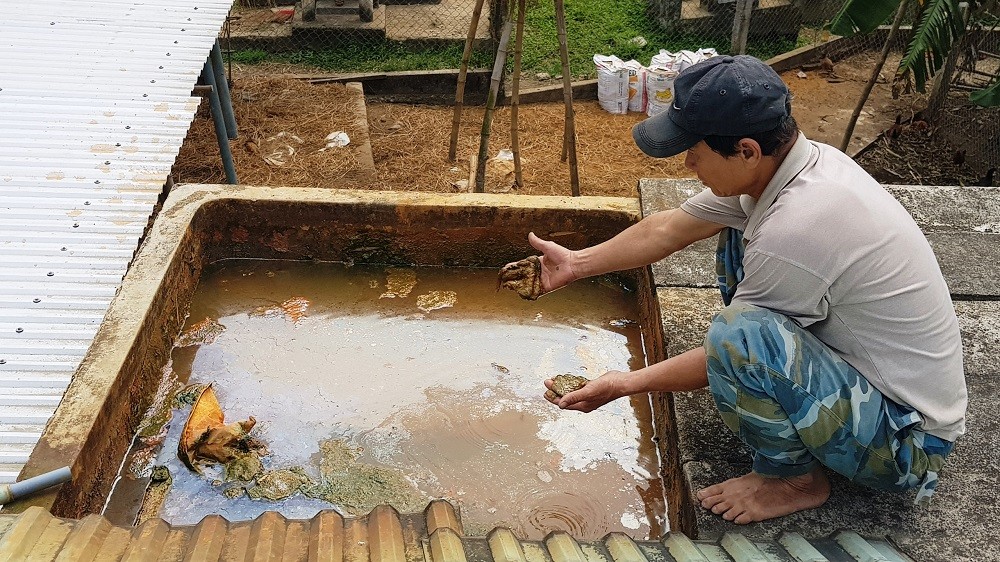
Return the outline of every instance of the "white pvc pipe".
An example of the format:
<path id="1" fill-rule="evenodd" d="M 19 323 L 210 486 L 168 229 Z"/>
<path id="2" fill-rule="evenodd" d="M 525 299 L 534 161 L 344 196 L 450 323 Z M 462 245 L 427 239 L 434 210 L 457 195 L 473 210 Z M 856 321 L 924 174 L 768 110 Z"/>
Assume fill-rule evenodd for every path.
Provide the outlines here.
<path id="1" fill-rule="evenodd" d="M 20 482 L 0 486 L 0 504 L 6 504 L 12 501 L 34 493 L 49 487 L 69 481 L 71 477 L 70 467 L 69 466 L 58 469 L 30 478 Z"/>

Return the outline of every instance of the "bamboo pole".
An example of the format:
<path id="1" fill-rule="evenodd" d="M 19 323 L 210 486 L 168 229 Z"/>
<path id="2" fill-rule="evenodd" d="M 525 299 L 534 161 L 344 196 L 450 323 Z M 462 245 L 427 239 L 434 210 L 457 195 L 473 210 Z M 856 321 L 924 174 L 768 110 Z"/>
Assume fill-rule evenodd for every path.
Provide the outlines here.
<path id="1" fill-rule="evenodd" d="M 457 144 L 464 98 L 464 93 L 469 62 L 471 57 L 472 47 L 476 37 L 483 6 L 485 0 L 476 0 L 476 2 L 465 45 L 458 79 L 449 150 L 449 161 L 455 162 L 457 154 Z"/>
<path id="2" fill-rule="evenodd" d="M 518 188 L 523 187 L 523 180 L 520 155 L 518 131 L 519 87 L 519 79 L 521 71 L 521 63 L 526 4 L 526 0 L 519 0 L 517 8 L 517 19 L 512 82 L 511 115 L 511 140 L 515 174 L 515 184 Z"/>
<path id="3" fill-rule="evenodd" d="M 509 17 L 502 32 L 494 65 L 490 89 L 488 94 L 486 108 L 483 120 L 476 172 L 475 192 L 482 194 L 485 190 L 485 170 L 488 158 L 488 146 L 492 120 L 507 55 L 507 49 L 513 26 L 513 22 Z"/>
<path id="4" fill-rule="evenodd" d="M 846 154 L 857 122 L 871 92 L 885 64 L 892 44 L 897 33 L 904 15 L 910 3 L 910 0 L 902 0 L 898 8 L 891 28 L 889 32 L 881 53 L 879 61 L 875 66 L 850 119 L 841 142 L 840 150 Z"/>
<path id="5" fill-rule="evenodd" d="M 555 0 L 555 8 L 557 23 L 558 36 L 563 76 L 563 88 L 565 112 L 564 145 L 568 154 L 571 182 L 572 196 L 580 196 L 580 189 L 577 162 L 576 147 L 575 124 L 572 97 L 572 78 L 570 74 L 566 29 L 564 0 Z"/>

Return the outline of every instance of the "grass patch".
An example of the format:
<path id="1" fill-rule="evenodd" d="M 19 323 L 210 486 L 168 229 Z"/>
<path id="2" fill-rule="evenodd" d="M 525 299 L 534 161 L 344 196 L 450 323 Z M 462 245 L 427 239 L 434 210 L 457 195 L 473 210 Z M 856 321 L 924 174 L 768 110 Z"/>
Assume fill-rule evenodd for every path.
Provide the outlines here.
<path id="1" fill-rule="evenodd" d="M 646 65 L 661 48 L 673 51 L 711 47 L 724 54 L 730 50 L 730 38 L 720 36 L 710 37 L 691 34 L 668 34 L 650 14 L 646 0 L 568 0 L 566 4 L 567 36 L 569 49 L 571 74 L 575 77 L 594 77 L 595 71 L 592 59 L 594 54 L 616 55 L 624 60 L 635 59 Z M 326 49 L 270 54 L 257 50 L 234 51 L 233 60 L 251 64 L 266 61 L 306 64 L 323 71 L 342 72 L 377 72 L 455 68 L 460 66 L 464 46 L 459 42 L 444 44 L 407 44 L 392 42 L 346 42 Z M 527 74 L 545 72 L 554 75 L 562 74 L 555 20 L 554 3 L 550 0 L 529 0 L 525 16 L 525 36 L 523 40 L 522 69 Z M 764 59 L 795 49 L 796 43 L 790 40 L 754 40 L 748 46 L 749 53 Z M 494 55 L 488 43 L 485 47 L 474 49 L 471 64 L 472 68 L 492 68 Z M 642 46 L 632 39 L 642 37 L 646 44 Z M 513 57 L 511 44 L 508 60 L 508 69 Z"/>
<path id="2" fill-rule="evenodd" d="M 266 61 L 309 65 L 324 71 L 347 72 L 382 72 L 458 68 L 461 63 L 464 46 L 460 44 L 435 45 L 417 48 L 399 43 L 386 42 L 362 44 L 354 43 L 346 43 L 335 48 L 323 50 L 308 50 L 271 54 L 256 50 L 235 51 L 232 56 L 234 61 L 250 64 L 254 64 Z M 492 67 L 493 54 L 485 49 L 474 49 L 471 62 L 473 68 Z"/>
<path id="3" fill-rule="evenodd" d="M 603 0 L 568 0 L 565 7 L 571 75 L 594 77 L 593 54 L 615 55 L 624 60 L 635 59 L 645 65 L 649 64 L 651 57 L 663 49 L 674 52 L 684 49 L 714 48 L 721 54 L 729 52 L 731 45 L 728 37 L 710 37 L 685 34 L 668 34 L 649 14 L 647 0 L 618 0 L 614 2 Z M 523 40 L 523 65 L 526 71 L 562 74 L 553 2 L 530 0 L 525 15 L 525 36 Z M 795 42 L 780 40 L 756 40 L 747 45 L 749 54 L 765 59 L 794 48 Z M 641 46 L 632 40 L 638 37 L 645 39 L 646 45 Z"/>

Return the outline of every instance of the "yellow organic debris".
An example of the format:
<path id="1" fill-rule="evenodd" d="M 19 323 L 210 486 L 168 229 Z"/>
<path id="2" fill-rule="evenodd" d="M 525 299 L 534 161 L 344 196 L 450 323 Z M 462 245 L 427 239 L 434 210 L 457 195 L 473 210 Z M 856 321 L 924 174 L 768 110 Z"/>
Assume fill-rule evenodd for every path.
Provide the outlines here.
<path id="1" fill-rule="evenodd" d="M 256 422 L 252 416 L 247 420 L 226 425 L 223 412 L 210 384 L 202 390 L 192 406 L 191 412 L 183 430 L 178 447 L 178 455 L 187 467 L 196 472 L 201 472 L 197 465 L 199 460 L 226 463 L 247 452 L 248 448 L 246 442 L 249 432 L 254 426 Z"/>

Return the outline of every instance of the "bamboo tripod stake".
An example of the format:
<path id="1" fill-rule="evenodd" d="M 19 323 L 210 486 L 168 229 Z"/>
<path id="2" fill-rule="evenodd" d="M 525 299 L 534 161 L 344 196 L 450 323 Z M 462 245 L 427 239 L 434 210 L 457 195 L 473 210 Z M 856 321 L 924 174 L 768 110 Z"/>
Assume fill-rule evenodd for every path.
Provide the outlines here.
<path id="1" fill-rule="evenodd" d="M 482 194 L 485 190 L 485 170 L 488 158 L 488 146 L 491 129 L 492 119 L 504 67 L 506 62 L 507 50 L 512 29 L 512 22 L 509 18 L 503 29 L 493 70 L 491 83 L 482 125 L 478 158 L 476 163 L 475 192 Z"/>
<path id="2" fill-rule="evenodd" d="M 484 0 L 477 0 L 472 17 L 469 30 L 464 48 L 459 75 L 457 80 L 456 99 L 453 117 L 452 130 L 449 151 L 449 161 L 455 162 L 457 151 L 457 143 L 464 97 L 465 86 L 468 67 L 471 56 L 472 47 L 476 36 L 484 2 Z"/>
<path id="3" fill-rule="evenodd" d="M 580 196 L 580 190 L 576 148 L 575 122 L 566 30 L 564 0 L 555 0 L 555 11 L 563 77 L 563 97 L 565 109 L 565 121 L 561 161 L 569 161 L 572 196 Z M 490 90 L 480 138 L 479 157 L 476 163 L 475 192 L 484 192 L 486 162 L 488 154 L 488 142 L 493 111 L 506 58 L 512 23 L 510 15 L 502 33 L 494 66 Z M 511 119 L 511 138 L 515 169 L 515 182 L 518 187 L 523 186 L 518 137 L 519 80 L 526 0 L 519 0 L 517 11 L 517 28 L 514 51 L 514 74 L 512 78 Z M 482 10 L 484 0 L 477 0 L 465 46 L 457 86 L 448 159 L 454 163 L 457 156 L 457 145 L 468 65 Z"/>

